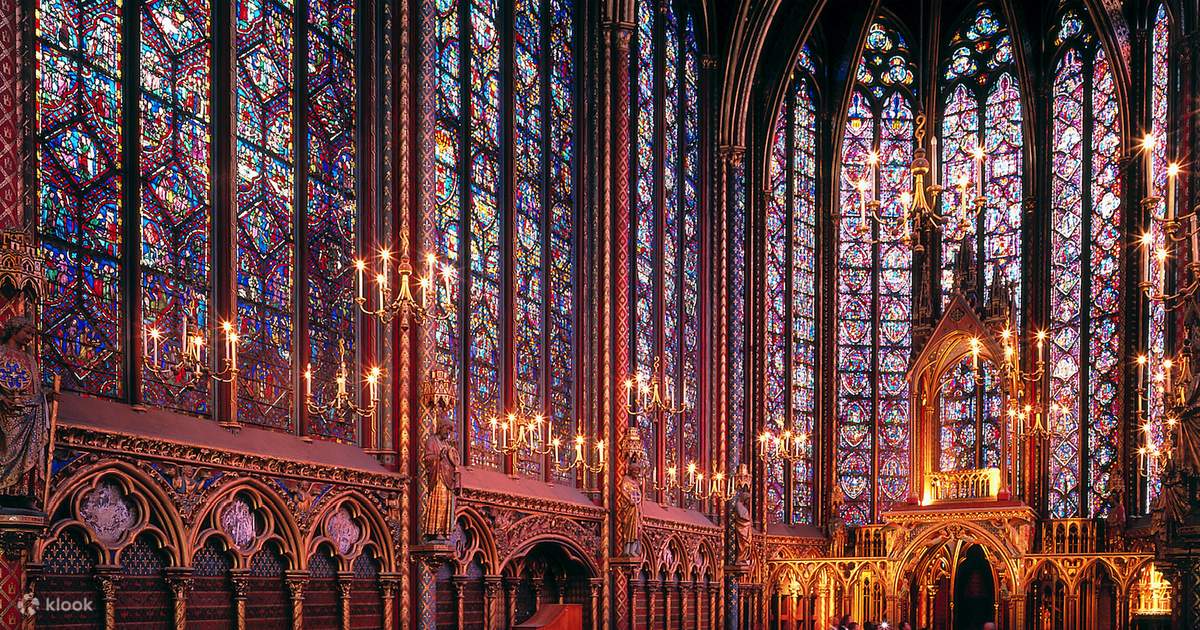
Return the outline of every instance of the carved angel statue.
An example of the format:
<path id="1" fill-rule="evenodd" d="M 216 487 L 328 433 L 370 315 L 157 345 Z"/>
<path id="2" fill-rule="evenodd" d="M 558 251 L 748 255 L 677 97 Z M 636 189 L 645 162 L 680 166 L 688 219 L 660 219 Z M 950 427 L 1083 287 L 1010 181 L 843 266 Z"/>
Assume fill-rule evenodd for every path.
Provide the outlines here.
<path id="1" fill-rule="evenodd" d="M 52 401 L 56 399 L 56 391 L 43 391 L 37 357 L 28 350 L 37 332 L 31 319 L 24 317 L 12 317 L 0 329 L 0 450 L 0 503 L 10 507 L 29 507 L 42 498 L 45 490 Z"/>
<path id="2" fill-rule="evenodd" d="M 751 563 L 753 526 L 750 508 L 751 499 L 750 482 L 750 475 L 745 464 L 741 464 L 735 479 L 737 490 L 730 502 L 730 517 L 734 532 L 734 540 L 735 544 L 733 557 L 736 564 L 745 565 Z"/>
<path id="3" fill-rule="evenodd" d="M 458 450 L 450 438 L 453 427 L 452 421 L 443 414 L 438 420 L 435 433 L 431 434 L 425 442 L 422 458 L 426 477 L 426 492 L 421 522 L 421 531 L 428 539 L 447 539 L 454 529 L 456 496 L 461 484 L 461 476 Z"/>
<path id="4" fill-rule="evenodd" d="M 616 501 L 616 523 L 617 543 L 620 555 L 625 557 L 638 558 L 642 555 L 641 536 L 642 523 L 643 475 L 645 470 L 646 458 L 637 429 L 631 428 L 622 450 L 622 457 L 626 463 L 624 473 L 618 483 Z"/>

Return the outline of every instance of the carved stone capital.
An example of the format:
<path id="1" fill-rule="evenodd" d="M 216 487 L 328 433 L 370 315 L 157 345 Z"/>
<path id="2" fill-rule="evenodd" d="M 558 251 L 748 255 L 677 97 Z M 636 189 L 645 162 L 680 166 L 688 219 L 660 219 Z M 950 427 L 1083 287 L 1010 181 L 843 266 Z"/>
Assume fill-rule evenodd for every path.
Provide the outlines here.
<path id="1" fill-rule="evenodd" d="M 350 597 L 353 586 L 354 577 L 353 573 L 345 572 L 338 572 L 338 586 L 341 597 L 348 601 Z"/>
<path id="2" fill-rule="evenodd" d="M 310 579 L 309 573 L 305 571 L 287 571 L 285 574 L 285 581 L 292 599 L 304 601 L 304 590 Z"/>
<path id="3" fill-rule="evenodd" d="M 103 598 L 107 602 L 115 602 L 117 596 L 119 584 L 121 576 L 119 568 L 111 567 L 98 569 L 94 578 Z"/>
<path id="4" fill-rule="evenodd" d="M 244 569 L 236 569 L 230 571 L 230 582 L 233 588 L 235 599 L 245 600 L 248 596 L 249 582 L 250 576 L 248 570 Z"/>
<path id="5" fill-rule="evenodd" d="M 192 573 L 192 569 L 180 567 L 173 567 L 166 570 L 165 580 L 170 589 L 176 601 L 185 600 L 189 594 L 194 583 L 194 579 Z"/>

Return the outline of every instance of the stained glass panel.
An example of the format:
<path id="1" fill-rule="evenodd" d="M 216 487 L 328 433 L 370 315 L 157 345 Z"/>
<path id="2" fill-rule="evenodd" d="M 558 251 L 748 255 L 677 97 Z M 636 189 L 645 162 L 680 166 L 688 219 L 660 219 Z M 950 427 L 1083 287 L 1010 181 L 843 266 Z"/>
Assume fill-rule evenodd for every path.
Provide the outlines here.
<path id="1" fill-rule="evenodd" d="M 470 449 L 473 464 L 496 466 L 500 463 L 494 452 L 482 447 L 490 439 L 489 418 L 506 410 L 500 409 L 500 307 L 501 221 L 499 203 L 499 137 L 500 43 L 494 19 L 497 14 L 496 0 L 473 0 L 470 5 L 471 48 L 468 98 L 468 171 L 470 175 L 469 251 L 467 289 L 467 329 L 470 340 L 467 356 L 467 412 L 471 443 L 480 446 Z"/>
<path id="2" fill-rule="evenodd" d="M 1051 318 L 1050 378 L 1052 409 L 1051 417 L 1050 512 L 1055 517 L 1104 516 L 1110 507 L 1109 480 L 1116 461 L 1120 402 L 1120 311 L 1122 230 L 1120 160 L 1121 130 L 1114 76 L 1103 49 L 1096 44 L 1075 14 L 1065 15 L 1059 38 L 1068 46 L 1056 69 L 1053 111 Z"/>
<path id="3" fill-rule="evenodd" d="M 141 152 L 140 157 L 141 203 L 142 327 L 165 332 L 159 345 L 163 366 L 180 355 L 185 324 L 203 329 L 208 325 L 210 274 L 210 114 L 209 110 L 211 71 L 210 16 L 208 3 L 177 0 L 159 0 L 143 5 L 141 12 Z M 208 383 L 185 389 L 180 379 L 159 379 L 149 370 L 144 371 L 143 401 L 201 414 L 207 410 Z"/>
<path id="4" fill-rule="evenodd" d="M 837 305 L 837 411 L 835 479 L 843 499 L 841 515 L 848 525 L 872 523 L 894 503 L 907 498 L 909 465 L 908 386 L 905 378 L 911 349 L 912 255 L 903 233 L 899 195 L 910 186 L 908 168 L 913 149 L 914 120 L 909 91 L 915 72 L 904 38 L 891 26 L 878 19 L 868 31 L 866 47 L 856 73 L 857 89 L 853 92 L 842 137 Z M 881 216 L 890 218 L 878 223 L 869 220 L 858 184 L 873 177 L 866 190 L 877 192 Z M 880 164 L 874 171 L 868 166 L 868 155 L 876 150 Z"/>
<path id="5" fill-rule="evenodd" d="M 540 40 L 541 4 L 538 0 L 520 0 L 515 4 L 514 23 L 513 108 L 514 130 L 513 196 L 516 240 L 514 258 L 515 300 L 515 393 L 522 409 L 542 409 L 543 306 L 545 299 L 543 280 L 543 201 L 541 188 L 543 131 L 541 88 L 542 44 Z M 541 471 L 541 457 L 524 450 L 518 460 L 518 468 L 521 473 L 537 476 Z"/>
<path id="6" fill-rule="evenodd" d="M 1171 23 L 1165 4 L 1159 4 L 1155 16 L 1151 38 L 1149 78 L 1151 109 L 1150 116 L 1151 132 L 1159 141 L 1155 143 L 1153 154 L 1155 180 L 1153 184 L 1157 195 L 1164 198 L 1167 184 L 1168 153 L 1170 140 L 1169 125 L 1171 94 L 1169 56 Z M 1147 432 L 1137 434 L 1145 440 L 1143 444 L 1162 449 L 1166 435 L 1164 420 L 1164 392 L 1161 366 L 1167 355 L 1167 318 L 1164 306 L 1161 302 L 1151 302 L 1149 306 L 1148 337 L 1146 346 L 1147 364 L 1150 368 L 1144 382 L 1139 385 L 1146 390 Z M 1161 477 L 1156 470 L 1147 476 L 1147 505 L 1156 498 L 1161 490 Z M 1152 221 L 1150 230 L 1156 250 L 1165 246 L 1165 235 L 1160 222 Z M 1150 271 L 1151 277 L 1146 279 L 1152 287 L 1165 286 L 1157 265 L 1152 265 Z M 1160 221 L 1165 218 L 1166 205 L 1165 200 L 1152 207 L 1152 217 Z"/>
<path id="7" fill-rule="evenodd" d="M 292 430 L 292 398 L 291 363 L 293 351 L 294 186 L 293 91 L 293 9 L 272 0 L 237 0 L 237 172 L 238 322 L 242 340 L 239 347 L 239 420 L 285 430 Z"/>
<path id="8" fill-rule="evenodd" d="M 95 2 L 69 1 L 41 2 L 37 11 L 36 139 L 38 178 L 38 222 L 45 262 L 46 292 L 41 312 L 44 341 L 41 346 L 45 375 L 60 374 L 64 387 L 112 397 L 122 396 L 123 342 L 119 325 L 124 315 L 121 301 L 119 260 L 124 246 L 121 237 L 121 131 L 122 87 L 120 79 L 122 14 L 119 1 Z"/>
<path id="9" fill-rule="evenodd" d="M 574 277 L 574 211 L 575 187 L 573 175 L 575 108 L 572 5 L 571 0 L 550 0 L 552 10 L 548 49 L 551 62 L 549 77 L 549 190 L 550 216 L 549 250 L 547 254 L 549 303 L 548 338 L 550 398 L 549 414 L 554 423 L 566 436 L 576 433 L 573 396 L 575 376 L 574 345 L 575 338 L 573 317 L 575 304 Z"/>
<path id="10" fill-rule="evenodd" d="M 345 348 L 347 365 L 353 370 L 357 365 L 355 358 L 355 325 L 357 308 L 351 298 L 355 291 L 351 256 L 356 242 L 357 222 L 355 198 L 355 108 L 347 105 L 354 103 L 356 91 L 353 40 L 353 4 L 334 0 L 309 0 L 308 118 L 309 163 L 306 258 L 309 353 L 314 383 L 331 383 L 339 365 L 341 350 Z M 309 433 L 349 442 L 355 440 L 357 419 L 350 415 L 330 413 L 309 416 Z M 322 391 L 322 398 L 326 399 L 332 394 Z M 344 29 L 335 33 L 330 28 Z"/>

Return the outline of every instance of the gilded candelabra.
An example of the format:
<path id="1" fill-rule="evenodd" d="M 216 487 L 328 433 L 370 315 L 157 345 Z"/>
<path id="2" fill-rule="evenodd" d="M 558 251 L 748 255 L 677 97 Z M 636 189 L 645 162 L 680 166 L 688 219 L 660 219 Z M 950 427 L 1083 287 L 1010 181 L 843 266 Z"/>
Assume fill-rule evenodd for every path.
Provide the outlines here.
<path id="1" fill-rule="evenodd" d="M 225 355 L 220 370 L 212 370 L 209 362 L 207 338 L 201 329 L 190 320 L 189 314 L 198 311 L 194 302 L 184 313 L 178 336 L 179 347 L 173 359 L 162 349 L 169 333 L 152 326 L 142 328 L 143 367 L 161 382 L 182 392 L 210 379 L 225 383 L 233 383 L 239 374 L 237 355 L 240 338 L 232 321 L 221 322 L 221 329 L 225 339 Z"/>
<path id="2" fill-rule="evenodd" d="M 427 322 L 449 321 L 454 316 L 451 306 L 454 271 L 450 265 L 442 265 L 440 273 L 443 286 L 442 292 L 438 290 L 438 263 L 435 254 L 426 255 L 426 275 L 416 276 L 415 266 L 409 256 L 409 244 L 407 232 L 401 232 L 401 242 L 398 256 L 394 257 L 390 248 L 380 248 L 377 266 L 379 270 L 375 275 L 377 308 L 367 307 L 367 287 L 368 261 L 362 258 L 357 259 L 354 264 L 356 271 L 356 293 L 355 302 L 362 313 L 376 318 L 385 324 L 396 321 L 402 331 L 407 331 L 413 323 L 421 327 Z M 393 290 L 393 266 L 396 276 Z M 419 299 L 415 292 L 421 293 Z"/>
<path id="3" fill-rule="evenodd" d="M 649 415 L 660 413 L 667 415 L 680 415 L 690 411 L 692 407 L 686 403 L 686 391 L 682 397 L 683 402 L 677 404 L 673 401 L 670 393 L 667 389 L 661 363 L 661 357 L 655 357 L 652 373 L 648 378 L 639 372 L 634 378 L 626 380 L 626 412 L 632 416 Z"/>
<path id="4" fill-rule="evenodd" d="M 350 376 L 346 363 L 346 349 L 344 340 L 339 340 L 339 366 L 334 376 L 336 391 L 332 400 L 322 403 L 316 401 L 314 394 L 312 364 L 307 365 L 304 375 L 305 381 L 305 401 L 308 412 L 315 415 L 321 415 L 330 412 L 340 417 L 349 413 L 357 416 L 370 417 L 374 415 L 378 406 L 380 385 L 382 378 L 382 370 L 378 367 L 369 368 L 361 384 L 366 385 L 370 402 L 366 405 L 357 404 L 351 387 Z"/>
<path id="5" fill-rule="evenodd" d="M 902 214 L 899 220 L 904 242 L 912 244 L 916 253 L 922 253 L 925 247 L 919 242 L 913 243 L 913 233 L 926 229 L 941 230 L 952 217 L 950 213 L 944 214 L 936 210 L 938 198 L 948 190 L 937 182 L 937 140 L 934 136 L 930 141 L 931 162 L 924 147 L 926 117 L 921 113 L 916 120 L 916 146 L 910 166 L 911 190 L 900 193 L 898 200 Z M 956 182 L 958 204 L 952 204 L 952 212 L 957 215 L 957 232 L 963 233 L 975 219 L 985 206 L 984 187 L 984 171 L 986 155 L 981 145 L 972 148 L 973 175 L 961 174 Z M 875 184 L 878 179 L 879 153 L 873 150 L 868 155 L 868 175 L 854 184 L 857 193 L 860 219 L 857 229 L 862 236 L 868 234 L 872 223 L 883 225 L 896 219 L 880 214 L 881 205 Z"/>
<path id="6" fill-rule="evenodd" d="M 1173 162 L 1168 165 L 1164 212 L 1160 219 L 1155 211 L 1165 199 L 1155 187 L 1154 152 L 1158 142 L 1154 135 L 1148 134 L 1143 139 L 1142 144 L 1147 193 L 1141 202 L 1143 213 L 1150 218 L 1151 224 L 1139 239 L 1141 280 L 1139 286 L 1146 298 L 1167 311 L 1178 309 L 1200 289 L 1200 220 L 1197 209 L 1183 215 L 1178 215 L 1176 199 L 1178 178 L 1181 170 L 1179 164 Z M 1173 290 L 1166 286 L 1167 264 L 1168 259 L 1183 260 L 1188 252 L 1186 282 Z M 1155 231 L 1161 235 L 1161 243 L 1156 236 Z"/>

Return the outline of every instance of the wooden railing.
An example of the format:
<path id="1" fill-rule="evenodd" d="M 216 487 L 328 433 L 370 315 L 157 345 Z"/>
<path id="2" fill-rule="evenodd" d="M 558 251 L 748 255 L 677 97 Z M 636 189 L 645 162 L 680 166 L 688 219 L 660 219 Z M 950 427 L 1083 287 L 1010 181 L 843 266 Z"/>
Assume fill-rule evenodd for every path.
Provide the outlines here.
<path id="1" fill-rule="evenodd" d="M 999 489 L 1000 473 L 998 468 L 981 469 L 943 472 L 937 471 L 930 472 L 926 477 L 928 499 L 931 503 L 993 499 L 997 496 Z"/>

